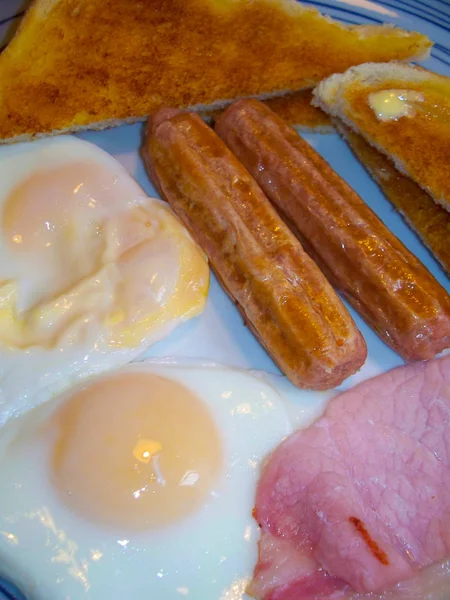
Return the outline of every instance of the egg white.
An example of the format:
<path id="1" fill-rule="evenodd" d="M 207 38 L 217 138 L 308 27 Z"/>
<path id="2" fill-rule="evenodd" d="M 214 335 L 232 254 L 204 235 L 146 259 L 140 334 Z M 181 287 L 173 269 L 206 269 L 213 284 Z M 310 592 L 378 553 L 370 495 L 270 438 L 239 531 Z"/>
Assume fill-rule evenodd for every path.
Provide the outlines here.
<path id="1" fill-rule="evenodd" d="M 177 381 L 189 388 L 205 403 L 223 440 L 224 467 L 214 487 L 201 508 L 175 524 L 158 531 L 130 532 L 94 523 L 68 510 L 52 486 L 48 473 L 49 443 L 33 444 L 33 433 L 76 388 L 57 397 L 10 423 L 1 430 L 0 443 L 0 573 L 11 580 L 34 600 L 53 600 L 147 598 L 170 600 L 189 598 L 196 600 L 239 600 L 245 597 L 244 591 L 256 560 L 258 531 L 252 515 L 256 485 L 262 460 L 293 430 L 293 423 L 286 406 L 299 391 L 279 377 L 269 383 L 262 377 L 238 370 L 215 366 L 209 367 L 146 361 L 122 367 L 122 371 L 148 371 Z M 14 442 L 19 434 L 30 442 L 21 445 Z M 282 383 L 284 398 L 273 386 Z M 300 416 L 303 409 L 298 400 L 296 410 Z"/>

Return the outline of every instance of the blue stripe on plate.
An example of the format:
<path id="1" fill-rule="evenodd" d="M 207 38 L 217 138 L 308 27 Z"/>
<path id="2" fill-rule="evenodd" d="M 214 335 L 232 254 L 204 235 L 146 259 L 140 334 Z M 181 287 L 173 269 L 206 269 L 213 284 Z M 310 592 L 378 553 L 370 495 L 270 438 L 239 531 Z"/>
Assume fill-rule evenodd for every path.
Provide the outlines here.
<path id="1" fill-rule="evenodd" d="M 450 62 L 439 56 L 435 54 L 431 54 L 432 58 L 438 61 L 448 67 L 450 67 Z"/>
<path id="2" fill-rule="evenodd" d="M 350 20 L 340 16 L 338 18 L 339 21 L 344 23 L 348 25 L 358 25 L 361 23 L 354 21 Z"/>
<path id="3" fill-rule="evenodd" d="M 426 6 L 429 10 L 430 9 L 437 11 L 441 14 L 449 15 L 450 10 L 450 6 L 448 0 L 428 0 L 428 2 L 421 0 L 410 0 L 415 4 L 422 6 Z"/>
<path id="4" fill-rule="evenodd" d="M 327 9 L 329 11 L 336 13 L 342 12 L 349 15 L 356 16 L 366 21 L 378 24 L 382 24 L 383 21 L 374 17 L 360 13 L 360 12 L 346 8 L 337 6 L 335 4 L 331 4 L 315 0 L 299 0 L 301 4 L 306 4 Z M 339 14 L 333 14 L 333 17 L 337 18 L 342 20 Z"/>
<path id="5" fill-rule="evenodd" d="M 410 5 L 412 7 L 417 6 L 419 10 L 426 10 L 427 12 L 431 11 L 433 15 L 440 18 L 444 17 L 448 18 L 450 14 L 450 5 L 446 5 L 446 10 L 435 6 L 429 2 L 428 3 L 423 0 L 413 0 Z"/>
<path id="6" fill-rule="evenodd" d="M 25 10 L 23 10 L 13 15 L 0 20 L 0 26 L 5 24 L 13 20 L 22 16 L 25 12 Z"/>
<path id="7" fill-rule="evenodd" d="M 449 66 L 450 68 L 450 60 L 445 57 L 450 57 L 450 52 L 447 48 L 441 47 L 438 48 L 433 48 L 432 53 L 431 51 L 431 56 L 447 66 Z M 436 53 L 436 50 L 442 52 L 444 55 L 444 57 Z"/>
<path id="8" fill-rule="evenodd" d="M 433 0 L 436 2 L 443 5 L 447 12 L 449 9 L 449 4 L 447 0 Z"/>
<path id="9" fill-rule="evenodd" d="M 434 46 L 434 48 L 440 51 L 448 56 L 450 56 L 450 49 L 443 46 L 441 44 L 435 43 Z"/>
<path id="10" fill-rule="evenodd" d="M 420 18 L 425 19 L 424 15 L 432 17 L 440 22 L 444 22 L 448 25 L 450 25 L 450 20 L 449 16 L 444 13 L 444 12 L 436 14 L 435 12 L 430 12 L 429 7 L 425 4 L 422 5 L 426 8 L 416 7 L 408 2 L 406 2 L 403 0 L 396 0 L 396 4 L 400 5 L 398 9 L 403 10 L 403 6 L 414 9 L 419 12 L 416 13 Z"/>
<path id="11" fill-rule="evenodd" d="M 7 582 L 0 578 L 0 600 L 26 600 L 25 596 L 24 596 L 13 586 Z"/>
<path id="12" fill-rule="evenodd" d="M 442 15 L 448 15 L 450 11 L 450 4 L 441 0 L 391 0 L 394 4 L 397 2 L 403 2 L 407 4 L 412 8 L 417 7 L 423 7 L 431 11 L 435 11 Z M 443 6 L 435 5 L 440 1 Z"/>
<path id="13" fill-rule="evenodd" d="M 391 3 L 384 0 L 377 0 L 377 3 L 380 5 L 395 9 L 400 10 L 406 14 L 418 17 L 424 21 L 439 27 L 445 31 L 450 33 L 450 29 L 446 27 L 438 20 L 431 19 L 426 17 L 423 12 L 419 12 L 407 9 L 412 7 L 409 5 L 405 5 L 409 7 L 407 8 L 401 7 L 397 5 Z"/>

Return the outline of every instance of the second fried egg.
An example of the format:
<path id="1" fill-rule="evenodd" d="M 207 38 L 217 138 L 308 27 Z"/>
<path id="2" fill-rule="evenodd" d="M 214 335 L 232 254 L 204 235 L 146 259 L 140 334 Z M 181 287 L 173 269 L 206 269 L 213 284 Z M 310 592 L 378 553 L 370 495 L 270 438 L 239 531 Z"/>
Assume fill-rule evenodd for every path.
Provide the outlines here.
<path id="1" fill-rule="evenodd" d="M 149 362 L 131 364 L 109 374 L 90 379 L 4 426 L 0 440 L 0 573 L 18 585 L 31 598 L 38 600 L 87 600 L 135 598 L 174 600 L 242 600 L 256 557 L 257 526 L 252 516 L 255 488 L 262 459 L 294 428 L 285 404 L 287 387 L 281 394 L 265 380 L 240 370 L 218 367 L 167 365 Z M 300 391 L 288 386 L 297 398 Z"/>
<path id="2" fill-rule="evenodd" d="M 158 199 L 149 199 L 120 163 L 94 145 L 69 136 L 0 149 L 0 178 L 2 182 L 0 203 L 0 424 L 13 414 L 29 408 L 28 398 L 43 386 L 58 389 L 78 376 L 90 374 L 128 362 L 150 345 L 167 335 L 179 323 L 200 313 L 204 307 L 209 283 L 209 270 L 204 255 L 167 206 Z"/>

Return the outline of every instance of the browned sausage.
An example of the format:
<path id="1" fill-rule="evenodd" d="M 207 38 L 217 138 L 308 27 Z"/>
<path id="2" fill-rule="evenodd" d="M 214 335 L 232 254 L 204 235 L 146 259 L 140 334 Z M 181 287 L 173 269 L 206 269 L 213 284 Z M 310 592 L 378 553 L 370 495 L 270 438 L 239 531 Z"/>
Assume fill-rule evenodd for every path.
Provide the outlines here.
<path id="1" fill-rule="evenodd" d="M 143 153 L 150 176 L 172 208 L 206 253 L 220 282 L 239 308 L 248 324 L 289 379 L 298 386 L 313 389 L 327 389 L 337 385 L 361 367 L 367 355 L 365 343 L 350 315 L 320 270 L 304 251 L 301 245 L 281 219 L 254 180 L 214 132 L 196 115 L 167 109 L 159 112 L 149 122 Z"/>
<path id="2" fill-rule="evenodd" d="M 235 103 L 218 119 L 215 129 L 256 180 L 267 196 L 298 235 L 331 282 L 348 300 L 382 339 L 406 360 L 430 359 L 443 349 L 450 346 L 450 297 L 416 257 L 395 237 L 349 185 L 333 171 L 326 161 L 290 127 L 268 108 L 256 100 L 243 100 Z"/>

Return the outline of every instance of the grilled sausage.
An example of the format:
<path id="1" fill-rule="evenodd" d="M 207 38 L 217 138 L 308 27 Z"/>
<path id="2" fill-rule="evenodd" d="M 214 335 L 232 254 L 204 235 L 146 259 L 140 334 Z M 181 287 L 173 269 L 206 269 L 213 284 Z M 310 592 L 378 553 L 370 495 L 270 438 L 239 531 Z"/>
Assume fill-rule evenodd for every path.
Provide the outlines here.
<path id="1" fill-rule="evenodd" d="M 240 310 L 246 322 L 288 378 L 298 386 L 311 389 L 327 389 L 337 385 L 361 367 L 365 360 L 367 352 L 364 340 L 348 312 L 320 270 L 304 251 L 301 245 L 284 223 L 253 179 L 220 139 L 197 115 L 164 109 L 149 120 L 143 153 L 150 176 L 160 192 L 205 252 L 221 284 Z"/>
<path id="2" fill-rule="evenodd" d="M 406 360 L 432 359 L 437 353 L 450 346 L 450 297 L 423 265 L 387 228 L 351 187 L 345 182 L 311 146 L 267 107 L 256 100 L 243 100 L 235 103 L 216 121 L 215 130 L 254 177 L 266 195 L 295 232 L 331 282 L 362 316 L 381 338 Z"/>

